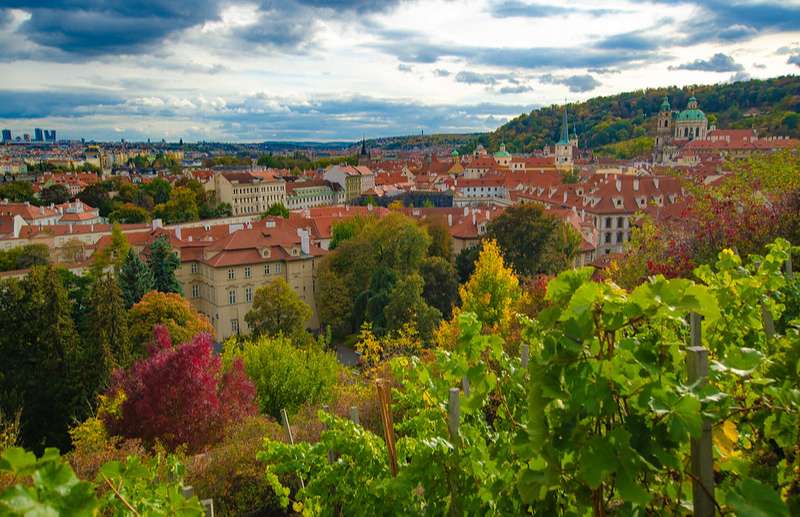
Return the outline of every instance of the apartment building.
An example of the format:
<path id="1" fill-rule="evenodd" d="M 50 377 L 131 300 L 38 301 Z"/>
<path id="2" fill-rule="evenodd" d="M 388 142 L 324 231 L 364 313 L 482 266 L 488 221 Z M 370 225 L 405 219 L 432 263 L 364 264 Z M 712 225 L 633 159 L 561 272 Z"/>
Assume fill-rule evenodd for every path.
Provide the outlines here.
<path id="1" fill-rule="evenodd" d="M 265 173 L 253 174 L 249 172 L 221 172 L 214 175 L 214 189 L 218 203 L 230 203 L 233 216 L 246 215 L 257 215 L 264 212 L 275 203 L 287 204 L 286 187 L 285 181 L 271 174 Z"/>
<path id="2" fill-rule="evenodd" d="M 323 178 L 327 181 L 337 184 L 344 190 L 345 196 L 345 201 L 350 201 L 357 198 L 375 187 L 375 175 L 371 169 L 365 166 L 357 166 L 335 165 L 328 168 L 324 173 Z"/>
<path id="3" fill-rule="evenodd" d="M 287 207 L 291 210 L 300 210 L 320 206 L 336 205 L 345 202 L 344 191 L 340 185 L 323 180 L 310 180 L 308 181 L 300 181 L 286 184 L 287 198 Z"/>

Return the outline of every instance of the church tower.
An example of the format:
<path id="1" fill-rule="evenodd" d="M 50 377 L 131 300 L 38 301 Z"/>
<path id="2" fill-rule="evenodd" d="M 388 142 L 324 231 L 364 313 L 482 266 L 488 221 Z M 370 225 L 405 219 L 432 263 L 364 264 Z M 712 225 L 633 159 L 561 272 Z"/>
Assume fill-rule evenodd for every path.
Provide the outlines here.
<path id="1" fill-rule="evenodd" d="M 365 139 L 363 136 L 358 161 L 359 165 L 364 165 L 368 163 L 370 159 L 369 153 L 368 153 L 366 145 Z"/>
<path id="2" fill-rule="evenodd" d="M 573 163 L 573 143 L 570 139 L 566 106 L 564 106 L 563 119 L 561 131 L 561 136 L 555 147 L 555 163 L 557 167 L 564 168 L 571 168 Z"/>
<path id="3" fill-rule="evenodd" d="M 665 96 L 661 104 L 657 120 L 656 135 L 654 145 L 654 161 L 658 163 L 663 163 L 669 160 L 668 149 L 672 144 L 673 136 L 672 113 L 671 106 L 667 97 Z"/>

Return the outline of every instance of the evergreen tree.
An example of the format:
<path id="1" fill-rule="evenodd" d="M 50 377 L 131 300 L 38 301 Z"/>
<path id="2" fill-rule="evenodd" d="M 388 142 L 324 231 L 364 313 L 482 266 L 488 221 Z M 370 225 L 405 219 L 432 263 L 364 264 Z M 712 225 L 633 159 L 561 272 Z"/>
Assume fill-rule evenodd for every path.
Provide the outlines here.
<path id="1" fill-rule="evenodd" d="M 89 383 L 91 391 L 99 391 L 107 386 L 112 371 L 118 367 L 127 368 L 132 361 L 128 331 L 128 317 L 124 305 L 122 292 L 114 276 L 110 274 L 104 274 L 94 282 L 90 295 L 90 311 L 88 317 L 88 326 L 82 358 L 87 370 L 92 373 Z"/>
<path id="2" fill-rule="evenodd" d="M 155 290 L 162 292 L 183 294 L 181 287 L 175 276 L 175 271 L 180 265 L 180 260 L 175 252 L 174 253 L 166 237 L 162 235 L 153 241 L 149 249 L 148 258 L 148 264 L 153 276 Z"/>
<path id="3" fill-rule="evenodd" d="M 135 304 L 139 302 L 144 295 L 155 288 L 155 284 L 152 272 L 148 266 L 142 261 L 134 250 L 130 249 L 120 270 L 119 277 L 119 286 L 121 290 L 125 306 L 128 309 Z"/>
<path id="4" fill-rule="evenodd" d="M 65 450 L 69 445 L 68 426 L 77 418 L 82 417 L 83 408 L 87 407 L 79 359 L 80 351 L 79 338 L 71 317 L 71 304 L 59 274 L 52 267 L 35 267 L 24 279 L 4 281 L 0 288 L 0 399 L 0 408 L 6 415 L 22 410 L 22 426 L 21 441 L 23 445 L 41 452 L 45 446 L 54 446 Z"/>

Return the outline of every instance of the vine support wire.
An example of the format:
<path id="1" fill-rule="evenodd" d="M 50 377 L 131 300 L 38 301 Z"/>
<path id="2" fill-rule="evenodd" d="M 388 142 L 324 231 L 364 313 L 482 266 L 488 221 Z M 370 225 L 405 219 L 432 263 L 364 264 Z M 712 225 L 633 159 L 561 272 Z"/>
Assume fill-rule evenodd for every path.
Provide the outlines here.
<path id="1" fill-rule="evenodd" d="M 287 413 L 285 409 L 281 409 L 281 418 L 290 443 L 292 445 L 294 445 L 294 441 L 292 432 Z M 298 474 L 299 481 L 300 479 L 301 488 L 305 488 L 304 482 L 302 476 Z"/>
<path id="2" fill-rule="evenodd" d="M 698 517 L 713 517 L 715 511 L 713 458 L 712 447 L 712 425 L 708 419 L 702 417 L 702 424 L 700 437 L 690 439 L 691 453 L 691 468 L 693 476 L 692 486 L 693 504 L 693 516 Z M 690 313 L 691 345 L 687 350 L 686 362 L 688 382 L 700 386 L 705 385 L 708 373 L 708 350 L 702 346 L 701 334 L 702 330 L 700 314 Z"/>
<path id="3" fill-rule="evenodd" d="M 384 436 L 387 448 L 392 475 L 396 477 L 398 472 L 396 448 L 391 409 L 390 389 L 388 383 L 383 379 L 376 379 L 376 385 L 379 402 L 381 416 L 384 432 Z"/>

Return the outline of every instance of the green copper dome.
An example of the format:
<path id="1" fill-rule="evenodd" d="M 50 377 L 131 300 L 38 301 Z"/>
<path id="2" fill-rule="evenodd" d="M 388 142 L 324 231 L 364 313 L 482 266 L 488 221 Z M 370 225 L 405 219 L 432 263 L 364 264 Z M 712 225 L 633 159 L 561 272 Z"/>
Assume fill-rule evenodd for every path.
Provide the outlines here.
<path id="1" fill-rule="evenodd" d="M 458 151 L 454 149 L 451 154 L 452 157 L 458 157 L 459 155 Z"/>
<path id="2" fill-rule="evenodd" d="M 663 111 L 669 111 L 671 110 L 671 106 L 667 97 L 665 96 L 662 103 L 661 104 L 660 109 Z"/>
<path id="3" fill-rule="evenodd" d="M 511 154 L 510 153 L 506 151 L 505 144 L 501 142 L 500 146 L 500 150 L 494 153 L 494 157 L 499 158 L 510 158 Z"/>
<path id="4" fill-rule="evenodd" d="M 688 109 L 679 113 L 675 120 L 680 121 L 701 121 L 707 119 L 703 111 L 698 109 Z"/>

